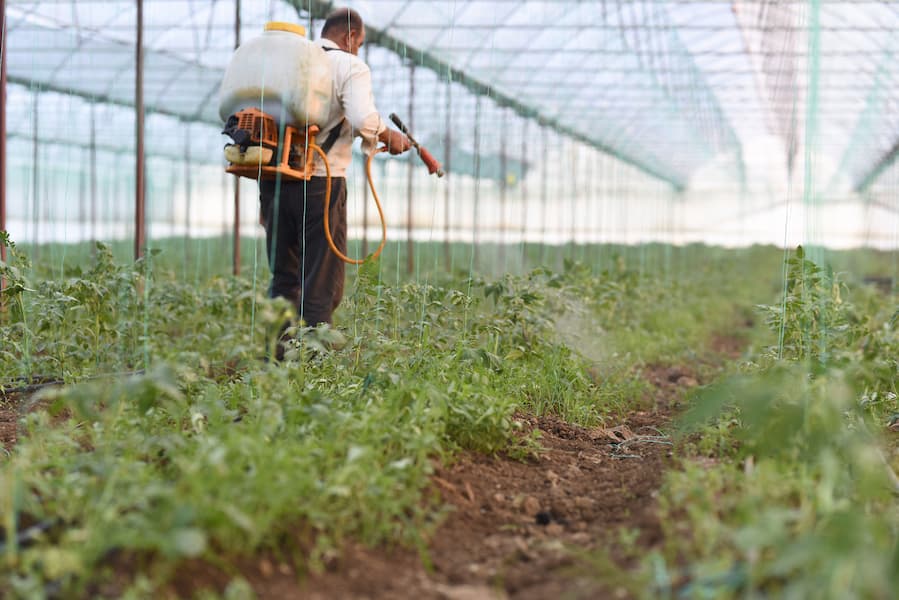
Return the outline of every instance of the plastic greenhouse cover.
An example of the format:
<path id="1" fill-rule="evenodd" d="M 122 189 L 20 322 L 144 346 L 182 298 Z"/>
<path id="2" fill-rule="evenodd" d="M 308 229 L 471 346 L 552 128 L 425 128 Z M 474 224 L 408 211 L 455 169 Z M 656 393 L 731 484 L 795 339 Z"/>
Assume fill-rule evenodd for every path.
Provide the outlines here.
<path id="1" fill-rule="evenodd" d="M 446 96 L 450 92 L 454 144 L 472 150 L 474 112 L 480 111 L 483 151 L 500 148 L 503 141 L 517 154 L 523 134 L 523 117 L 497 105 L 509 98 L 619 156 L 682 184 L 709 165 L 724 164 L 731 177 L 745 176 L 744 166 L 776 149 L 789 161 L 801 156 L 803 145 L 811 147 L 830 174 L 825 183 L 844 187 L 859 183 L 894 145 L 899 129 L 894 88 L 899 7 L 891 2 L 822 0 L 819 4 L 796 0 L 777 2 L 706 0 L 489 1 L 353 0 L 342 3 L 358 9 L 369 26 L 405 43 L 397 52 L 373 46 L 367 51 L 381 113 L 409 111 L 409 60 L 421 62 L 424 52 L 445 70 L 416 68 L 414 122 L 419 139 L 438 139 L 446 133 Z M 129 107 L 134 101 L 133 71 L 136 10 L 134 1 L 7 0 L 10 107 L 10 136 L 23 138 L 35 134 L 28 114 L 40 107 L 40 134 L 63 143 L 84 144 L 92 117 L 105 123 L 97 142 L 126 150 L 131 146 Z M 234 0 L 144 0 L 145 102 L 150 111 L 218 127 L 216 94 L 221 75 L 234 46 Z M 307 21 L 308 1 L 243 1 L 241 39 L 257 34 L 266 20 Z M 492 96 L 478 101 L 462 85 L 447 86 L 445 69 L 451 67 L 489 88 Z M 153 136 L 151 151 L 175 155 L 183 148 L 183 135 Z M 216 154 L 220 140 L 213 135 L 192 149 L 197 161 Z"/>

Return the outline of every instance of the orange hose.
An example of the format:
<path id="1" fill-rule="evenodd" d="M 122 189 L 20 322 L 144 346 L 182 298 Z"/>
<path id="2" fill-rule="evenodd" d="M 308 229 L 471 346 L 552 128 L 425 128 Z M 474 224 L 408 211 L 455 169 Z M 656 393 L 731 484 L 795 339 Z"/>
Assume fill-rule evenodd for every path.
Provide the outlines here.
<path id="1" fill-rule="evenodd" d="M 324 211 L 324 231 L 327 242 L 331 250 L 343 261 L 350 264 L 359 265 L 369 260 L 373 260 L 379 257 L 386 243 L 387 230 L 383 209 L 373 183 L 371 175 L 371 166 L 373 158 L 376 154 L 386 150 L 385 147 L 376 148 L 369 156 L 366 162 L 366 176 L 380 217 L 382 228 L 382 239 L 376 251 L 367 257 L 360 259 L 354 259 L 347 256 L 337 248 L 333 241 L 329 224 L 329 218 L 331 183 L 330 167 L 328 163 L 326 153 L 316 144 L 310 142 L 310 148 L 319 154 L 325 166 L 327 179 L 326 183 Z"/>

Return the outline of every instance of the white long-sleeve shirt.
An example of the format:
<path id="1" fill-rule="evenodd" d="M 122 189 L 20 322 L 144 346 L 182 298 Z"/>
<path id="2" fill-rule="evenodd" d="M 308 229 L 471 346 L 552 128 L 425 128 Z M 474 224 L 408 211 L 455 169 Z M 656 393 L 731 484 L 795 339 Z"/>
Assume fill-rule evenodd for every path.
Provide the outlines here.
<path id="1" fill-rule="evenodd" d="M 377 144 L 379 134 L 386 129 L 375 106 L 371 83 L 371 73 L 367 64 L 357 56 L 338 49 L 326 52 L 332 64 L 333 96 L 328 120 L 316 139 L 316 144 L 323 144 L 333 128 L 345 118 L 341 126 L 341 133 L 328 153 L 329 163 L 332 177 L 343 177 L 352 159 L 352 146 L 354 138 L 358 135 L 363 139 L 363 152 L 367 154 L 372 151 Z M 314 176 L 325 176 L 326 172 L 317 153 L 315 159 Z M 337 44 L 330 40 L 324 38 L 316 42 L 324 48 L 338 48 Z"/>

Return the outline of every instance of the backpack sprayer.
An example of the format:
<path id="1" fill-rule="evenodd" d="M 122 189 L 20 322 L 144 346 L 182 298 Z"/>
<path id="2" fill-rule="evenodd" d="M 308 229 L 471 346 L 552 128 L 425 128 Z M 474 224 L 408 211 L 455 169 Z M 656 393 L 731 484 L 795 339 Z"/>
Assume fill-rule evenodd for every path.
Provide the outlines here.
<path id="1" fill-rule="evenodd" d="M 230 136 L 234 142 L 225 146 L 226 172 L 251 179 L 292 181 L 309 180 L 314 174 L 314 155 L 320 156 L 326 171 L 326 183 L 323 227 L 328 245 L 341 260 L 351 264 L 358 264 L 379 257 L 386 243 L 387 228 L 382 207 L 371 177 L 371 165 L 375 155 L 388 149 L 384 145 L 370 152 L 365 165 L 366 177 L 380 217 L 382 228 L 381 242 L 375 252 L 366 258 L 354 259 L 347 256 L 336 247 L 331 236 L 329 219 L 331 177 L 327 154 L 336 139 L 342 120 L 320 146 L 315 139 L 329 115 L 332 90 L 330 61 L 320 47 L 305 39 L 305 28 L 289 23 L 269 22 L 262 35 L 240 46 L 231 60 L 222 83 L 219 112 L 226 125 L 224 133 Z M 412 138 L 407 129 L 394 113 L 389 117 L 409 139 L 431 174 L 444 175 L 438 161 Z"/>

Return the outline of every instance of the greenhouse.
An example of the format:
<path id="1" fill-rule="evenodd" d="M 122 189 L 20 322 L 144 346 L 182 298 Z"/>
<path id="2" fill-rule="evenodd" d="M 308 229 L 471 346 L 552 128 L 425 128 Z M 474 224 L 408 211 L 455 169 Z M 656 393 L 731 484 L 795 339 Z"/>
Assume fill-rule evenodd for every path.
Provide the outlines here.
<path id="1" fill-rule="evenodd" d="M 899 4 L 884 0 L 212 0 L 0 0 L 0 598 L 894 598 L 899 577 Z"/>

